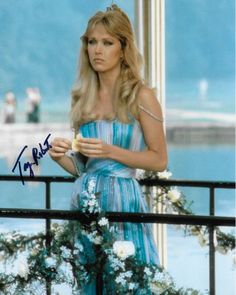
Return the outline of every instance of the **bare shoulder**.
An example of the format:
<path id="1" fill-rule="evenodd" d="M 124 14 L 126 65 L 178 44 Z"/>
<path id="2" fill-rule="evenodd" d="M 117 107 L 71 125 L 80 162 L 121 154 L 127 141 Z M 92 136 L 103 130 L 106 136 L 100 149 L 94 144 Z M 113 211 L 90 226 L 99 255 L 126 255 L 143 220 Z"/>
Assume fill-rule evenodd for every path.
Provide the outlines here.
<path id="1" fill-rule="evenodd" d="M 148 99 L 152 97 L 153 98 L 155 98 L 156 97 L 154 92 L 151 88 L 144 85 L 139 89 L 139 90 L 137 94 L 138 100 L 141 102 L 143 102 L 143 100 L 150 100 Z"/>
<path id="2" fill-rule="evenodd" d="M 139 106 L 140 106 L 153 113 L 159 117 L 162 117 L 162 113 L 160 104 L 153 90 L 150 88 L 146 86 L 142 86 L 139 91 L 137 95 L 138 102 Z"/>

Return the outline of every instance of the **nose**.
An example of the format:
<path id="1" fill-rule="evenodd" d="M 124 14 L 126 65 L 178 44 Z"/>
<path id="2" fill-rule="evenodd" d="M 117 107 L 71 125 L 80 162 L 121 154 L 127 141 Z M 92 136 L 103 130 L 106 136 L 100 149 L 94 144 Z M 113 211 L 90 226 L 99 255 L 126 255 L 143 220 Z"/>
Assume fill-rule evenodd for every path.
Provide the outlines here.
<path id="1" fill-rule="evenodd" d="M 102 52 L 102 44 L 98 42 L 95 48 L 95 53 L 98 54 Z"/>

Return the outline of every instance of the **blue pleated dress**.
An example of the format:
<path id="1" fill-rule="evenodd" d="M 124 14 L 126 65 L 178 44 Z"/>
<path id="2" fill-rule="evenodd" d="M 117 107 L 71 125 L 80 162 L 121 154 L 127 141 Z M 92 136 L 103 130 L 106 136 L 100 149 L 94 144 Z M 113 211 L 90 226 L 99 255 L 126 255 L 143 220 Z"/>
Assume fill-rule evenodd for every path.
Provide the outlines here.
<path id="1" fill-rule="evenodd" d="M 131 212 L 150 212 L 147 203 L 139 185 L 135 178 L 135 170 L 114 160 L 89 158 L 88 159 L 83 173 L 77 179 L 74 184 L 71 206 L 72 209 L 77 209 L 79 205 L 78 196 L 82 191 L 86 190 L 88 183 L 91 178 L 95 179 L 96 183 L 95 191 L 100 193 L 99 201 L 102 211 Z M 129 124 L 123 123 L 115 119 L 111 121 L 103 120 L 92 121 L 81 125 L 79 130 L 83 137 L 98 138 L 109 144 L 115 145 L 133 151 L 141 151 L 146 149 L 144 137 L 141 127 L 138 121 L 134 119 Z M 133 241 L 140 260 L 145 262 L 159 265 L 159 259 L 156 245 L 154 241 L 151 224 L 121 223 L 117 223 L 119 235 L 117 239 L 122 240 Z M 95 282 L 84 286 L 84 293 L 79 293 L 88 295 L 96 294 L 96 289 Z M 81 164 L 74 158 L 77 167 Z"/>

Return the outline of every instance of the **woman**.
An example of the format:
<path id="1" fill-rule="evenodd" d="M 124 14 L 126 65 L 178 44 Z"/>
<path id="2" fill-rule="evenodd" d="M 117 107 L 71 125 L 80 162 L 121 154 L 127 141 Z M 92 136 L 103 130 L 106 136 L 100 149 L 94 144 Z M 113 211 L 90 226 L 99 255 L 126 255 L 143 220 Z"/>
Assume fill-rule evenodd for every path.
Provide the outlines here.
<path id="1" fill-rule="evenodd" d="M 76 132 L 81 134 L 76 140 L 76 149 L 80 151 L 71 156 L 67 153 L 71 148 L 71 141 L 64 138 L 55 138 L 51 144 L 50 156 L 67 171 L 74 175 L 80 175 L 75 183 L 72 201 L 72 208 L 78 208 L 78 197 L 85 188 L 91 178 L 96 180 L 96 191 L 101 193 L 99 199 L 102 210 L 107 211 L 140 212 L 148 212 L 147 205 L 135 178 L 135 168 L 157 171 L 162 171 L 166 168 L 167 160 L 167 155 L 161 108 L 152 90 L 144 85 L 140 75 L 141 67 L 141 57 L 135 45 L 134 34 L 129 20 L 126 14 L 113 4 L 106 12 L 98 12 L 89 20 L 87 28 L 82 38 L 82 46 L 80 54 L 80 62 L 78 83 L 72 91 L 72 99 L 71 120 Z M 159 264 L 158 256 L 150 225 L 125 223 L 119 225 L 119 239 L 132 241 L 139 250 L 139 258 L 144 262 Z M 93 286 L 86 289 L 86 294 L 94 294 Z"/>

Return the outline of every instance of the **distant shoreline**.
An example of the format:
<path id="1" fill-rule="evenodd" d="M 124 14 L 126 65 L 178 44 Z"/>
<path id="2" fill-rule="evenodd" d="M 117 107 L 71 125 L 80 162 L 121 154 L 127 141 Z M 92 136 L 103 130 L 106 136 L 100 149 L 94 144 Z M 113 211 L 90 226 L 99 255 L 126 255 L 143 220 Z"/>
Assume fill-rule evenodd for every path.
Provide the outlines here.
<path id="1" fill-rule="evenodd" d="M 187 122 L 185 123 L 172 123 L 167 125 L 166 130 L 167 139 L 168 143 L 175 144 L 231 144 L 235 144 L 235 125 L 231 123 L 223 123 L 201 122 Z"/>
<path id="2" fill-rule="evenodd" d="M 224 111 L 223 109 L 218 111 L 210 110 L 199 110 L 193 107 L 191 109 L 173 108 L 168 107 L 164 112 L 165 120 L 167 125 L 172 125 L 172 123 L 189 124 L 195 123 L 199 123 L 205 122 L 203 123 L 218 124 L 224 124 L 222 125 L 228 124 L 235 125 L 236 121 L 235 110 L 234 108 L 229 112 Z M 40 122 L 47 124 L 50 123 L 60 123 L 69 122 L 69 107 L 65 106 L 60 109 L 56 108 L 48 109 L 42 108 L 40 112 Z M 16 123 L 19 124 L 26 123 L 27 118 L 26 113 L 22 110 L 18 108 L 16 115 Z M 0 124 L 3 123 L 0 119 Z"/>
<path id="3" fill-rule="evenodd" d="M 220 144 L 235 144 L 235 124 L 227 122 L 228 123 L 204 122 L 186 122 L 178 123 L 174 122 L 168 123 L 167 121 L 166 128 L 166 135 L 168 144 L 185 145 L 189 145 Z M 71 139 L 73 138 L 73 132 L 70 127 L 69 123 L 40 123 L 36 124 L 30 123 L 17 123 L 15 124 L 0 124 L 0 157 L 3 157 L 11 152 L 13 153 L 25 144 L 31 146 L 33 146 L 44 139 L 49 133 L 54 137 L 65 137 Z"/>

